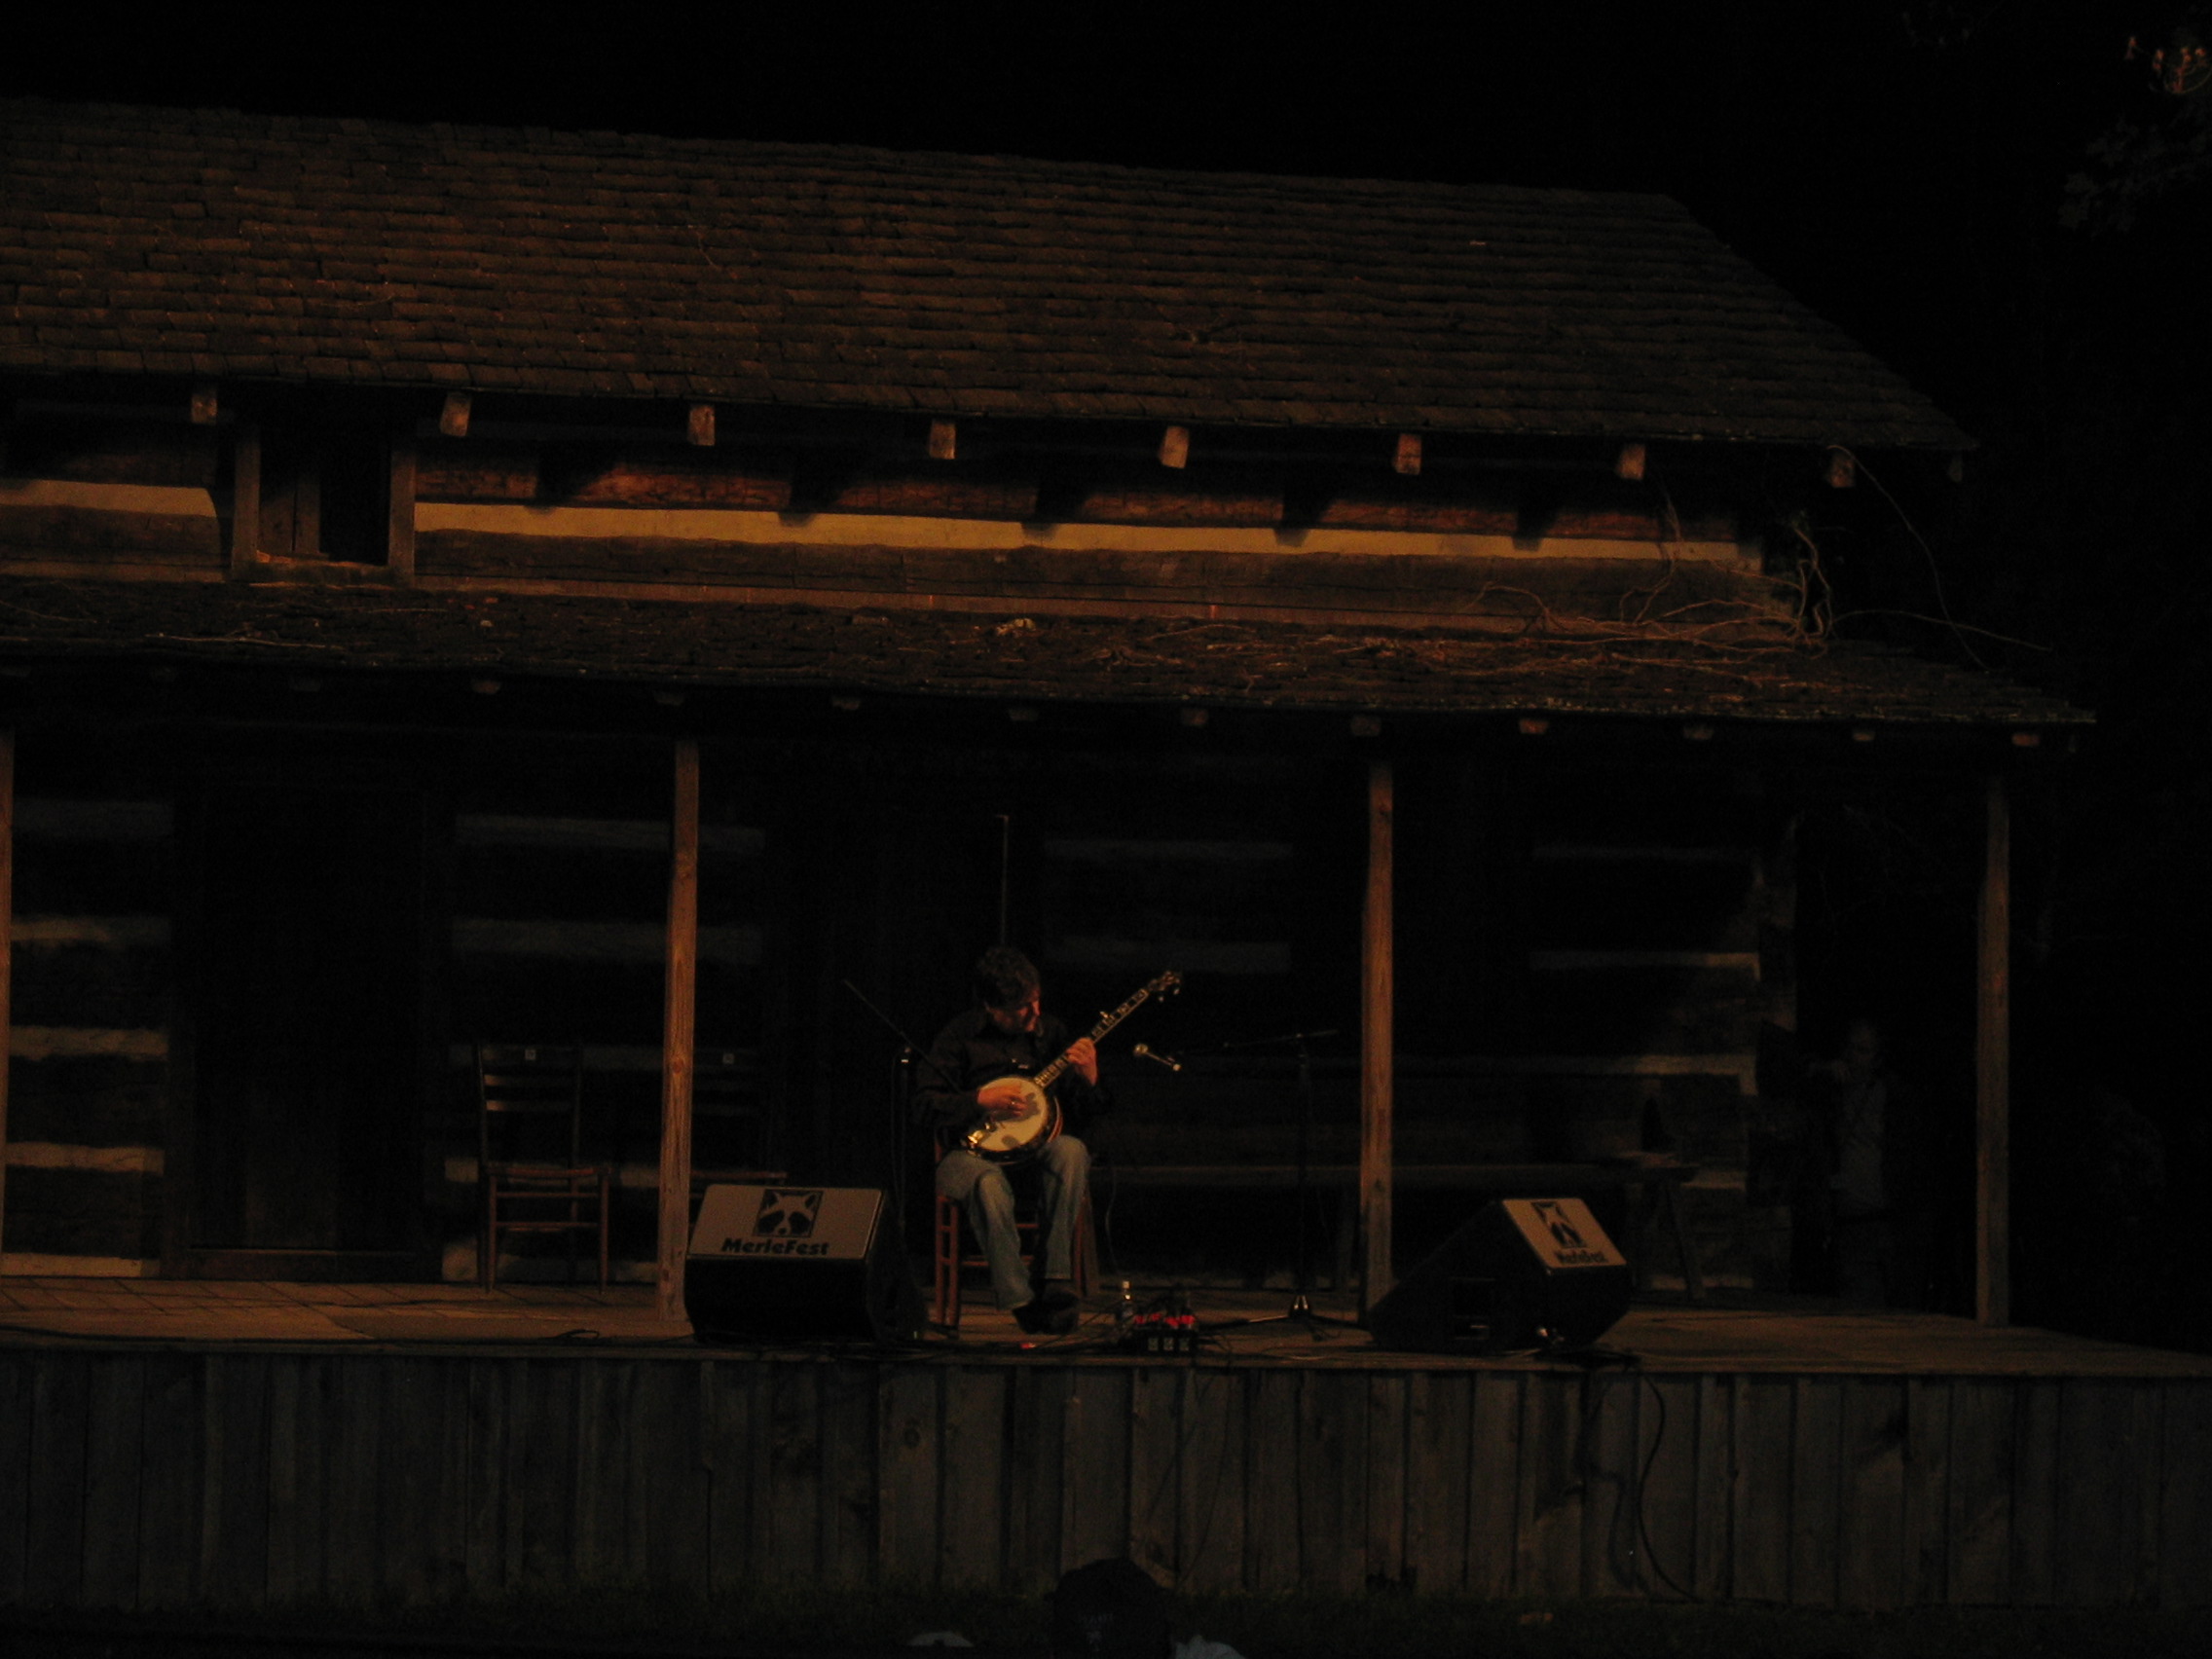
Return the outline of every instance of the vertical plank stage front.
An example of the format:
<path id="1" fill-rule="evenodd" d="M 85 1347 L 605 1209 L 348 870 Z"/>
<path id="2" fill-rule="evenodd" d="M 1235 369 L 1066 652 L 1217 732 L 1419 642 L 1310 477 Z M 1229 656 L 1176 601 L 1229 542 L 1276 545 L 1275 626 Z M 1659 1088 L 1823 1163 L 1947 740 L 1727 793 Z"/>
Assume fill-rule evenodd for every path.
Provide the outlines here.
<path id="1" fill-rule="evenodd" d="M 5 1271 L 6 1176 L 8 1138 L 9 1073 L 12 1054 L 13 863 L 15 813 L 15 733 L 13 728 L 0 727 L 0 1272 Z"/>
<path id="2" fill-rule="evenodd" d="M 1394 1077 L 1393 822 L 1394 796 L 1391 764 L 1385 759 L 1371 761 L 1368 782 L 1368 850 L 1362 964 L 1360 1202 L 1359 1227 L 1364 1245 L 1361 1293 L 1362 1313 L 1392 1289 L 1392 1116 Z"/>
<path id="3" fill-rule="evenodd" d="M 682 1276 L 689 1218 L 693 1080 L 695 1049 L 700 796 L 698 740 L 682 737 L 675 744 L 671 836 L 671 867 L 667 926 L 661 1146 L 658 1190 L 657 1311 L 665 1318 L 682 1318 Z"/>
<path id="4" fill-rule="evenodd" d="M 2009 915 L 2010 815 L 2005 778 L 1992 774 L 1986 781 L 1986 845 L 1978 912 L 1978 984 L 1976 1037 L 1977 1128 L 1976 1139 L 1976 1316 L 1982 1324 L 2009 1324 L 2009 1205 L 2010 920 Z"/>

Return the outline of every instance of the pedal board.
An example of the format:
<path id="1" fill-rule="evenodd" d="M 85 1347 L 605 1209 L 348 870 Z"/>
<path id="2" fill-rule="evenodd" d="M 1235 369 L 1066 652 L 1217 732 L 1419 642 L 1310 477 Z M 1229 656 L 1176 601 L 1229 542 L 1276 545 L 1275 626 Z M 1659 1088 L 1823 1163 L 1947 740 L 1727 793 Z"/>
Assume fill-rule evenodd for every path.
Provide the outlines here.
<path id="1" fill-rule="evenodd" d="M 1185 1293 L 1175 1289 L 1136 1309 L 1118 1345 L 1121 1352 L 1148 1357 L 1190 1357 L 1198 1352 L 1197 1317 L 1191 1312 Z"/>

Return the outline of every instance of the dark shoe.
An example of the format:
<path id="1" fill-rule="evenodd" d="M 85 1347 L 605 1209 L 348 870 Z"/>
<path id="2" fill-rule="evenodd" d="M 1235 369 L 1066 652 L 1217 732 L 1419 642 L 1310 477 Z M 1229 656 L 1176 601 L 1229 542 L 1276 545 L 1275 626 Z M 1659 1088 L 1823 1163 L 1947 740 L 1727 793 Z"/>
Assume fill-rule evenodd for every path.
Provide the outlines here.
<path id="1" fill-rule="evenodd" d="M 1047 1311 L 1048 1328 L 1054 1334 L 1062 1335 L 1075 1332 L 1080 1322 L 1082 1309 L 1076 1297 L 1067 1290 L 1049 1289 L 1039 1299 L 1039 1303 Z"/>
<path id="2" fill-rule="evenodd" d="M 1064 1335 L 1073 1332 L 1080 1322 L 1081 1308 L 1076 1299 L 1066 1291 L 1048 1291 L 1031 1302 L 1014 1309 L 1013 1314 L 1021 1330 L 1030 1335 Z"/>

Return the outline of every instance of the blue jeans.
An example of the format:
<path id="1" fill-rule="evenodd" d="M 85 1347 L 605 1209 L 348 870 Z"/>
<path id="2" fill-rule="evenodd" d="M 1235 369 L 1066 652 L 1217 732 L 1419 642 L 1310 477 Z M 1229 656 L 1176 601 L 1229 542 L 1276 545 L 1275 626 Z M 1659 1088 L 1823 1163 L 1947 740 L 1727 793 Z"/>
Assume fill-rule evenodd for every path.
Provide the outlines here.
<path id="1" fill-rule="evenodd" d="M 1023 1306 L 1036 1298 L 1031 1276 L 1021 1252 L 1007 1167 L 958 1148 L 948 1151 L 935 1166 L 936 1193 L 964 1206 L 971 1230 L 981 1244 L 989 1264 L 995 1302 L 1002 1310 Z M 1030 1162 L 1040 1178 L 1040 1260 L 1045 1279 L 1072 1279 L 1075 1233 L 1088 1184 L 1089 1157 L 1086 1143 L 1068 1134 L 1050 1142 Z"/>

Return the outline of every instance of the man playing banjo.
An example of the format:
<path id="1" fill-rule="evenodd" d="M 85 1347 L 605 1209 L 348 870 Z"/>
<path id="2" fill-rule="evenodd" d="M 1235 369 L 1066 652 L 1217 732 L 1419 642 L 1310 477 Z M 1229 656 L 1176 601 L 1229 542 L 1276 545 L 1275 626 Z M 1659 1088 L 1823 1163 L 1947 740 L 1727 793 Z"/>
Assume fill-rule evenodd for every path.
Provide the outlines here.
<path id="1" fill-rule="evenodd" d="M 1020 1148 L 1017 1157 L 996 1159 L 969 1148 L 968 1142 L 1010 1139 L 1030 1122 L 1037 1101 L 1025 1079 L 1065 1056 L 1051 1092 L 1061 1112 L 1078 1126 L 1111 1103 L 1099 1083 L 1095 1047 L 1088 1036 L 1071 1041 L 1065 1023 L 1042 1011 L 1039 973 L 1023 954 L 1003 944 L 984 952 L 974 972 L 977 1005 L 953 1019 L 939 1033 L 921 1069 L 913 1113 L 948 1145 L 934 1174 L 937 1193 L 963 1205 L 987 1257 L 996 1303 L 1031 1334 L 1072 1331 L 1080 1313 L 1072 1288 L 1075 1234 L 1088 1185 L 1089 1157 L 1086 1144 L 1072 1132 L 1044 1136 Z M 1014 1161 L 1036 1169 L 1041 1185 L 1039 1263 L 1044 1285 L 1038 1290 L 1020 1251 L 1007 1162 Z"/>

